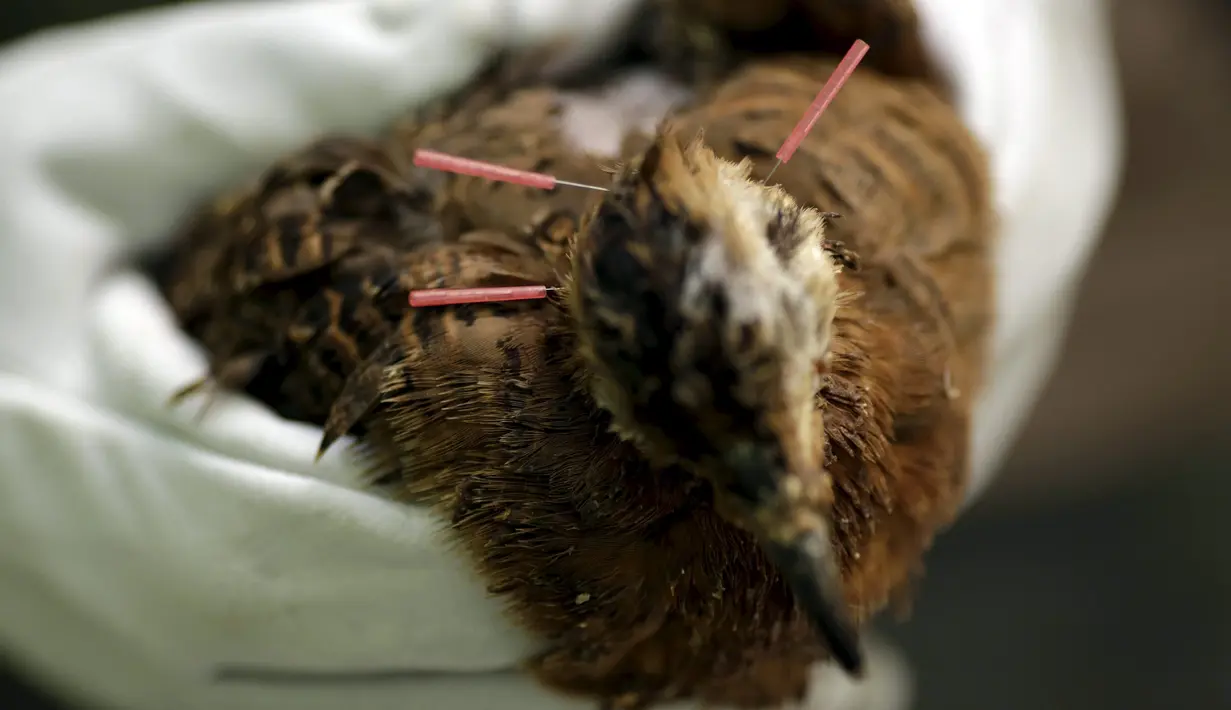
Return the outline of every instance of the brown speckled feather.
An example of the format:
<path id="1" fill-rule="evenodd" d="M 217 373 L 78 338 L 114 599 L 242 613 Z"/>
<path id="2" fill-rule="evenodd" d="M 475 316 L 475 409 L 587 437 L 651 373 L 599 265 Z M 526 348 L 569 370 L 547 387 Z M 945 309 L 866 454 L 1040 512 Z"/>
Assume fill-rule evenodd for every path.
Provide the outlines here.
<path id="1" fill-rule="evenodd" d="M 815 631 L 797 577 L 779 556 L 815 539 L 818 570 L 832 561 L 850 617 L 862 622 L 906 587 L 935 531 L 952 519 L 964 485 L 971 404 L 980 386 L 990 324 L 992 219 L 984 157 L 925 66 L 906 79 L 915 49 L 913 12 L 880 2 L 902 25 L 899 51 L 884 50 L 886 76 L 859 71 L 791 161 L 774 174 L 782 189 L 756 185 L 772 165 L 774 153 L 836 63 L 813 54 L 746 59 L 676 115 L 663 135 L 630 137 L 618 169 L 571 149 L 560 133 L 560 93 L 550 88 L 526 89 L 406 120 L 380 140 L 326 139 L 278 163 L 259 180 L 206 208 L 186 227 L 163 283 L 180 321 L 210 352 L 214 380 L 250 392 L 285 416 L 326 426 L 323 447 L 350 430 L 377 456 L 379 478 L 408 500 L 433 502 L 452 524 L 457 540 L 516 619 L 545 642 L 532 667 L 551 686 L 599 698 L 608 707 L 634 707 L 684 696 L 743 706 L 771 706 L 804 694 L 810 665 L 833 650 Z M 550 192 L 421 170 L 410 165 L 417 147 L 613 186 L 607 195 L 563 188 Z M 527 284 L 559 285 L 561 293 L 542 301 L 418 309 L 405 306 L 411 288 Z M 835 36 L 859 32 L 832 20 Z M 703 129 L 706 149 L 687 143 Z"/>
<path id="2" fill-rule="evenodd" d="M 869 73 L 856 73 L 793 158 L 774 175 L 791 195 L 842 217 L 829 223 L 826 235 L 859 255 L 860 269 L 842 274 L 843 289 L 854 298 L 837 316 L 833 369 L 817 401 L 825 411 L 831 469 L 837 485 L 838 521 L 851 541 L 843 551 L 848 585 L 859 605 L 879 609 L 911 570 L 936 527 L 951 519 L 964 483 L 970 409 L 981 384 L 986 340 L 991 328 L 993 220 L 985 156 L 934 89 L 925 83 L 885 80 Z M 686 126 L 704 127 L 706 142 L 727 159 L 753 158 L 761 176 L 772 166 L 777 143 L 765 138 L 788 133 L 809 97 L 832 70 L 831 64 L 804 58 L 748 66 L 716 92 L 708 104 L 680 118 Z"/>

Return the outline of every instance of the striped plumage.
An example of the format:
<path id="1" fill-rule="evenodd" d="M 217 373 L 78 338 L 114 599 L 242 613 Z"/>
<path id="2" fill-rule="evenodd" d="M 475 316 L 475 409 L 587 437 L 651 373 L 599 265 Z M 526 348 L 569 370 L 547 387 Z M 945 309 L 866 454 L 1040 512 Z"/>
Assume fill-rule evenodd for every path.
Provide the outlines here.
<path id="1" fill-rule="evenodd" d="M 918 39 L 911 10 L 885 0 L 863 25 L 835 26 L 833 37 L 850 39 L 890 15 L 898 23 L 900 50 L 857 72 L 792 160 L 774 174 L 775 188 L 757 184 L 773 164 L 772 156 L 836 63 L 821 52 L 745 56 L 673 116 L 667 131 L 628 137 L 619 164 L 575 151 L 560 133 L 561 93 L 550 86 L 477 93 L 428 119 L 407 118 L 381 138 L 327 138 L 278 163 L 254 182 L 205 207 L 186 227 L 162 281 L 183 326 L 210 352 L 215 381 L 250 392 L 285 416 L 325 426 L 325 445 L 348 430 L 360 436 L 379 481 L 403 498 L 436 503 L 493 591 L 546 648 L 531 664 L 546 683 L 626 708 L 684 696 L 749 706 L 774 705 L 805 692 L 808 665 L 828 654 L 796 600 L 831 562 L 840 573 L 845 613 L 861 622 L 905 589 L 936 529 L 951 521 L 962 493 L 972 400 L 979 389 L 991 314 L 993 220 L 984 157 L 928 68 L 906 61 Z M 410 155 L 418 146 L 613 187 L 610 194 L 563 188 L 549 192 L 413 168 Z M 562 287 L 547 300 L 412 310 L 405 305 L 411 288 L 543 284 Z M 823 539 L 808 572 L 784 570 L 787 556 Z M 719 27 L 737 46 L 748 37 Z M 814 2 L 822 19 L 835 3 Z M 747 158 L 751 182 L 734 165 Z"/>

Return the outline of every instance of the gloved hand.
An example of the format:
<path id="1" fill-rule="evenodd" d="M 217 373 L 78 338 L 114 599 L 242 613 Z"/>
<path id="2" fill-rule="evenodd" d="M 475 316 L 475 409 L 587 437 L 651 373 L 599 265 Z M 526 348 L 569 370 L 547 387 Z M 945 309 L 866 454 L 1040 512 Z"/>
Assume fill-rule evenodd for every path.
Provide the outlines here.
<path id="1" fill-rule="evenodd" d="M 34 37 L 0 54 L 0 414 L 0 645 L 17 664 L 73 698 L 126 710 L 517 709 L 590 708 L 590 704 L 549 694 L 514 669 L 536 646 L 512 627 L 430 513 L 365 492 L 357 465 L 341 446 L 313 465 L 319 430 L 280 419 L 245 397 L 223 396 L 200 422 L 191 406 L 167 409 L 168 394 L 204 372 L 204 356 L 178 330 L 153 287 L 124 263 L 135 249 L 156 243 L 194 202 L 325 131 L 368 132 L 425 98 L 459 87 L 498 46 L 523 46 L 568 36 L 582 54 L 621 25 L 634 0 L 349 0 L 194 4 Z M 930 42 L 956 81 L 964 114 L 991 151 L 1003 223 L 994 364 L 976 432 L 974 495 L 988 479 L 1051 365 L 1073 290 L 1107 210 L 1118 164 L 1118 115 L 1100 4 L 1055 0 L 919 0 Z M 210 675 L 223 662 L 322 671 L 416 669 L 422 673 L 394 681 L 320 685 L 218 685 Z M 858 690 L 836 675 L 820 685 L 826 707 L 902 708 L 901 669 L 873 649 L 871 681 Z"/>

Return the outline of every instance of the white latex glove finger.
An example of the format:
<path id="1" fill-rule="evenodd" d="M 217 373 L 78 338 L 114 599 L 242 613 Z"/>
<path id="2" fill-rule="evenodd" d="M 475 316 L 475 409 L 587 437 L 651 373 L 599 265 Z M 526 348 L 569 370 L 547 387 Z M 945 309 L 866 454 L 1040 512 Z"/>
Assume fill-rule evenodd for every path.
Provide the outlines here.
<path id="1" fill-rule="evenodd" d="M 164 305 L 142 277 L 108 270 L 132 247 L 164 238 L 176 218 L 196 200 L 325 131 L 368 132 L 417 101 L 460 86 L 494 46 L 573 36 L 575 48 L 593 48 L 633 1 L 578 3 L 565 0 L 369 1 L 194 5 L 33 39 L 0 57 L 0 293 L 0 368 L 10 373 L 0 385 L 0 539 L 19 543 L 0 546 L 0 644 L 28 667 L 89 698 L 129 710 L 180 708 L 454 708 L 590 707 L 545 694 L 523 676 L 435 676 L 402 683 L 293 688 L 213 685 L 207 677 L 214 663 L 228 661 L 322 670 L 401 668 L 466 671 L 511 667 L 534 646 L 509 627 L 462 559 L 433 533 L 438 523 L 422 511 L 358 492 L 357 470 L 339 446 L 318 466 L 310 462 L 320 431 L 279 419 L 254 402 L 226 396 L 203 422 L 164 406 L 169 393 L 201 373 L 205 361 L 174 326 Z M 976 10 L 961 0 L 921 2 L 930 40 L 957 80 L 966 116 L 991 150 L 1004 222 L 995 364 L 976 434 L 977 490 L 987 478 L 1050 365 L 1069 296 L 1108 205 L 1118 138 L 1101 7 L 1064 0 L 998 0 Z M 836 680 L 825 692 L 854 697 Z"/>

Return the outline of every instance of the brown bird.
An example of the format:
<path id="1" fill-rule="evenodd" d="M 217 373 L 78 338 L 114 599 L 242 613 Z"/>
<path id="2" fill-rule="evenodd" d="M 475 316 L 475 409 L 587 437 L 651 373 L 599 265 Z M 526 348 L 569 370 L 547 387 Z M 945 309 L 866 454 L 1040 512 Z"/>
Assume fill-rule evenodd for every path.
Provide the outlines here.
<path id="1" fill-rule="evenodd" d="M 409 501 L 434 503 L 511 616 L 543 640 L 546 650 L 530 665 L 552 687 L 627 709 L 683 697 L 748 707 L 776 706 L 806 693 L 809 666 L 828 657 L 857 673 L 861 660 L 854 628 L 904 590 L 937 529 L 952 520 L 964 485 L 971 404 L 980 387 L 991 312 L 993 218 L 984 156 L 926 67 L 914 77 L 860 70 L 771 186 L 761 183 L 779 146 L 836 64 L 824 54 L 749 54 L 683 105 L 660 130 L 628 132 L 613 170 L 578 144 L 568 123 L 573 95 L 547 86 L 504 92 L 475 89 L 402 123 L 381 139 L 326 138 L 277 163 L 255 182 L 207 206 L 187 224 L 160 279 L 178 318 L 211 355 L 210 384 L 248 391 L 284 416 L 324 426 L 323 450 L 347 432 L 357 435 L 379 482 Z M 420 147 L 610 187 L 607 194 L 561 187 L 546 191 L 414 168 L 410 155 Z M 413 289 L 517 284 L 559 286 L 547 300 L 409 309 Z M 918 40 L 910 8 L 897 13 L 907 45 Z M 716 21 L 708 28 L 739 50 L 742 35 Z"/>

